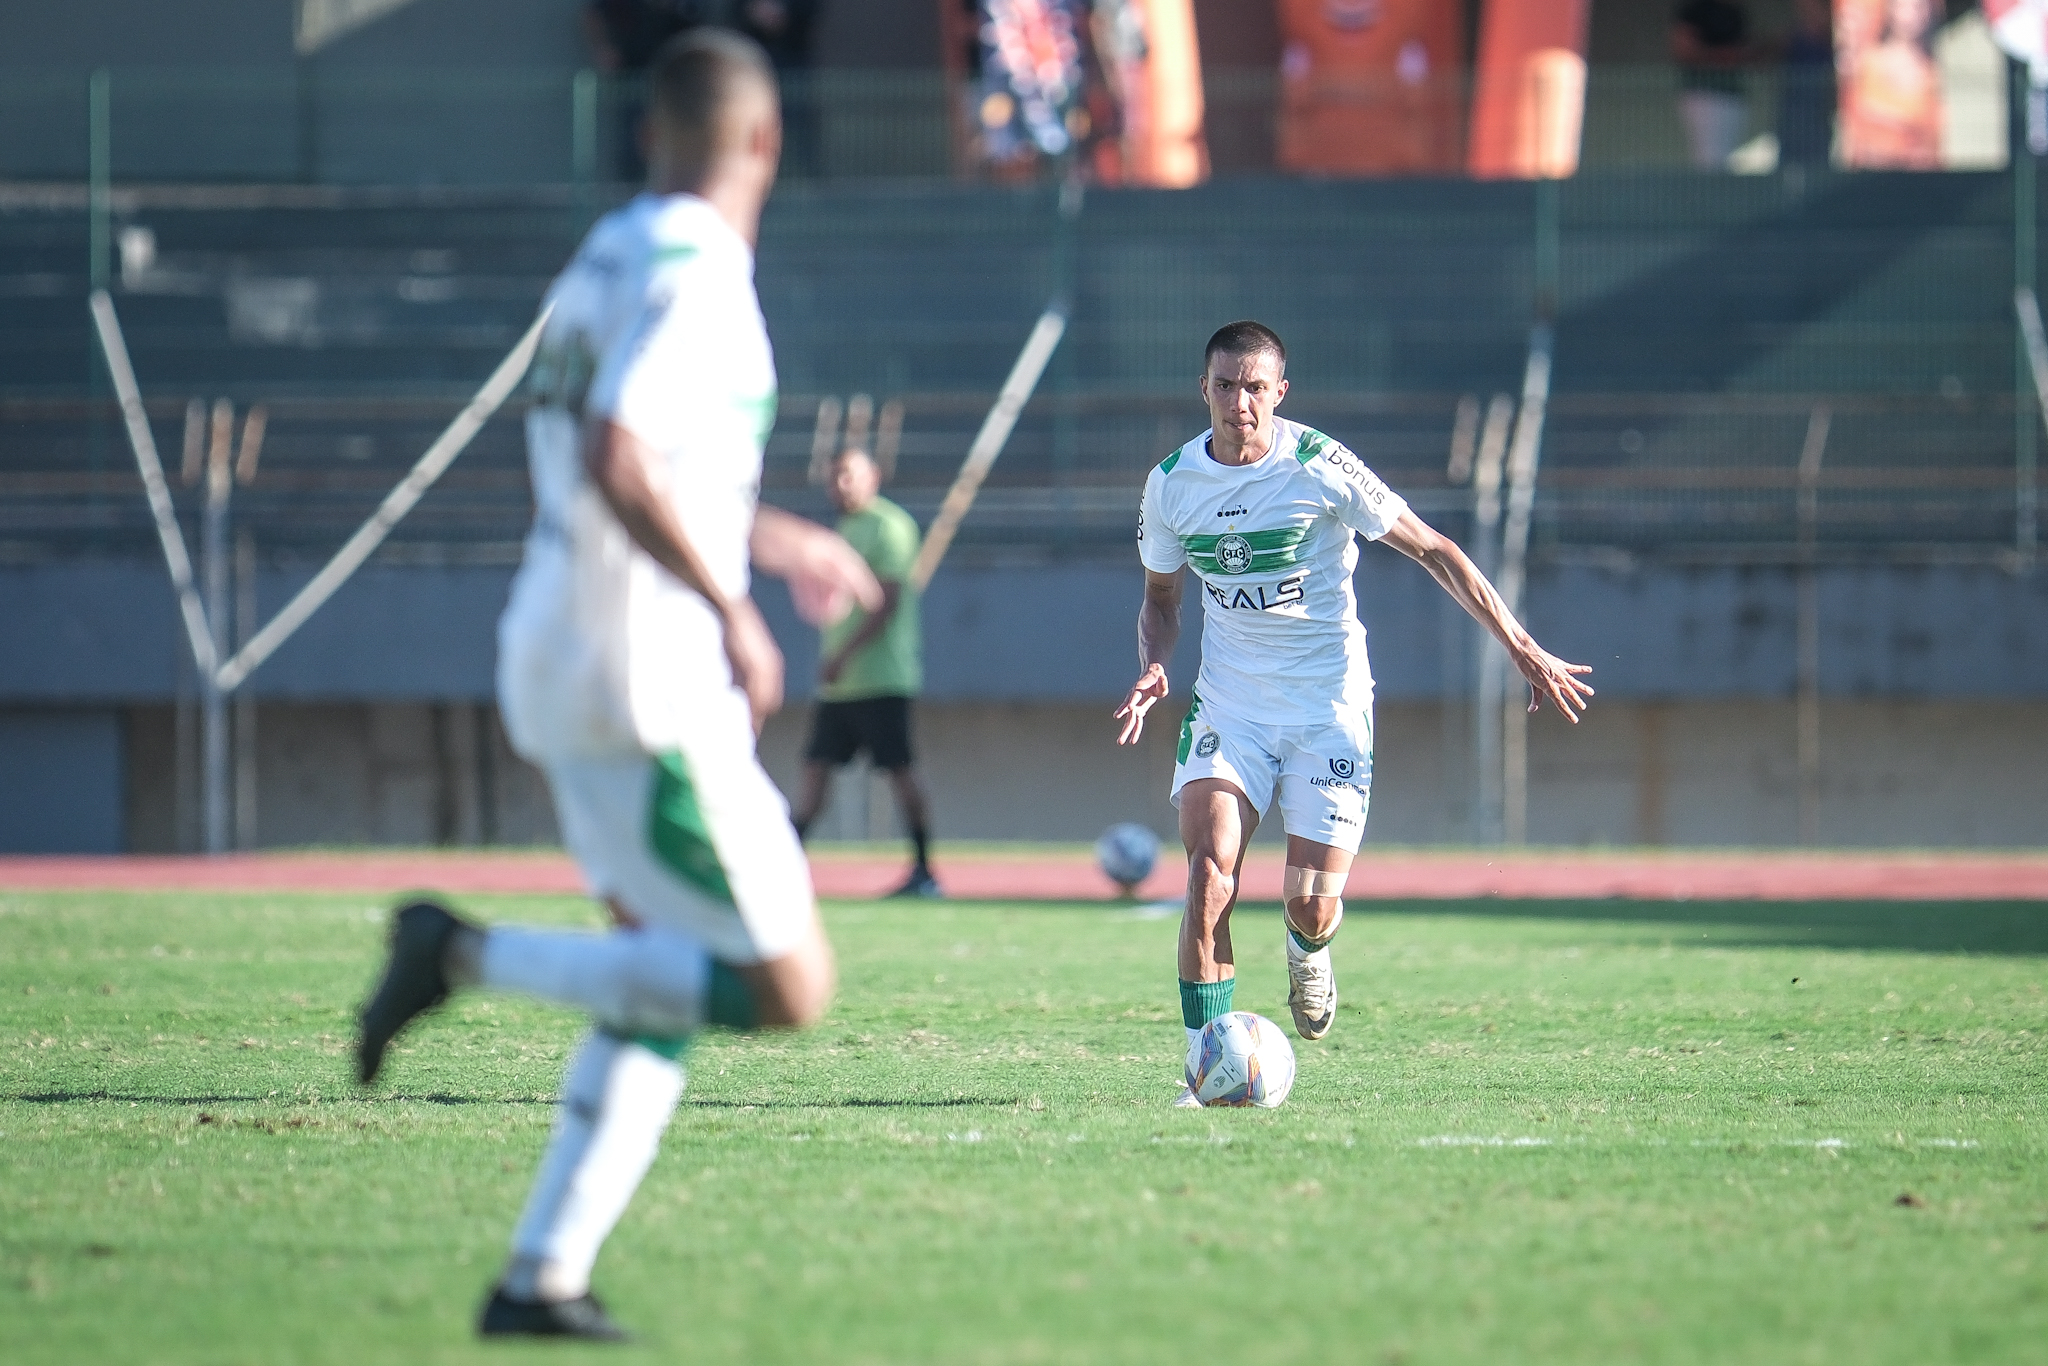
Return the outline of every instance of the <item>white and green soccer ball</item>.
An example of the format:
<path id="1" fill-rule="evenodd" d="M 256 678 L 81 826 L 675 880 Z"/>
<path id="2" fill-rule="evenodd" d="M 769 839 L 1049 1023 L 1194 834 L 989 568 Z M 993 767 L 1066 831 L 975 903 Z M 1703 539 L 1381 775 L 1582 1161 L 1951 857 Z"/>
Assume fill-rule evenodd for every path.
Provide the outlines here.
<path id="1" fill-rule="evenodd" d="M 1277 1024 L 1253 1012 L 1237 1011 L 1216 1018 L 1204 1026 L 1189 1047 L 1185 1073 L 1186 1086 L 1203 1106 L 1276 1108 L 1286 1101 L 1296 1077 L 1296 1060 L 1291 1044 Z"/>

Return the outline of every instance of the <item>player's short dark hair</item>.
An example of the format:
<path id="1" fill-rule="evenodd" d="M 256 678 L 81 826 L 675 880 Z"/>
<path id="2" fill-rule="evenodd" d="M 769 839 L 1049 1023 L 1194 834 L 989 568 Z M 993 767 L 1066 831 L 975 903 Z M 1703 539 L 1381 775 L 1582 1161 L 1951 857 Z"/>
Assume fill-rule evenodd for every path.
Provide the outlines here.
<path id="1" fill-rule="evenodd" d="M 1204 352 L 1204 374 L 1217 354 L 1241 357 L 1269 353 L 1275 357 L 1283 377 L 1286 369 L 1286 348 L 1277 333 L 1257 321 L 1241 320 L 1225 324 L 1210 337 Z"/>
<path id="2" fill-rule="evenodd" d="M 654 57 L 649 70 L 650 112 L 708 150 L 719 142 L 723 118 L 749 86 L 767 91 L 772 101 L 778 88 L 773 68 L 764 51 L 751 39 L 732 31 L 707 27 L 688 31 L 667 42 Z"/>

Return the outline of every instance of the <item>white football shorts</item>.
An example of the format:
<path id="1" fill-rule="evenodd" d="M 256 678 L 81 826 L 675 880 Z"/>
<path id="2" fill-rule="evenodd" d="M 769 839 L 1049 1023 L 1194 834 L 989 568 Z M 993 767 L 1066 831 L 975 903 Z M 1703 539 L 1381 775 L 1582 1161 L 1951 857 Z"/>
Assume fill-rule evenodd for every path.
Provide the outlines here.
<path id="1" fill-rule="evenodd" d="M 721 725 L 700 724 L 677 749 L 654 755 L 550 761 L 545 767 L 566 846 L 578 864 L 591 895 L 616 900 L 640 921 L 693 935 L 718 960 L 741 965 L 778 959 L 800 945 L 815 917 L 814 895 L 804 852 L 788 817 L 786 801 L 758 761 L 743 698 L 735 716 L 725 707 L 706 708 Z"/>
<path id="2" fill-rule="evenodd" d="M 1317 724 L 1274 726 L 1217 715 L 1196 696 L 1181 730 L 1171 797 L 1178 808 L 1182 787 L 1197 779 L 1221 779 L 1234 784 L 1263 816 L 1273 806 L 1276 793 L 1286 833 L 1356 853 L 1362 841 L 1369 806 L 1373 758 L 1373 725 L 1370 707 Z"/>

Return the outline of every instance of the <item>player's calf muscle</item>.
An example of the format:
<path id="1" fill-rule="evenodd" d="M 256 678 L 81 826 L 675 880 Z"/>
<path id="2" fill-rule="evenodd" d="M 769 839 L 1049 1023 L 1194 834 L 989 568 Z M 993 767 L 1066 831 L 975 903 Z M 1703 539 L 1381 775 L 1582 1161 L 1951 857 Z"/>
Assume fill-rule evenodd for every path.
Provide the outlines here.
<path id="1" fill-rule="evenodd" d="M 752 994 L 757 1026 L 769 1028 L 802 1028 L 818 1021 L 829 1005 L 836 986 L 836 971 L 830 949 L 821 932 L 796 949 L 768 962 L 735 967 L 735 971 Z"/>

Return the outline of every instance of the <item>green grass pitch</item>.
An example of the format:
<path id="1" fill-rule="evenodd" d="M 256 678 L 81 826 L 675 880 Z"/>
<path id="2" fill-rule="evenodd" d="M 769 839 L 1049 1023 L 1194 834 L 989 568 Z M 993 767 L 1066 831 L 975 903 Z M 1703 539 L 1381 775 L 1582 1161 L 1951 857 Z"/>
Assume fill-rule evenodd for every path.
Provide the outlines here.
<path id="1" fill-rule="evenodd" d="M 1603 903 L 1355 906 L 1336 950 L 1344 1002 L 1330 1042 L 1304 1046 L 1294 1098 L 1279 1112 L 1172 1111 L 1182 1044 L 1172 978 L 1174 925 L 1099 905 L 847 904 L 827 909 L 844 983 L 828 1022 L 804 1036 L 704 1039 L 661 1157 L 598 1267 L 597 1283 L 639 1346 L 544 1351 L 549 1361 L 1119 1363 L 2028 1362 L 2048 1352 L 2048 1148 L 2043 1127 L 2048 907 L 2020 905 L 1664 905 Z M 460 1362 L 527 1358 L 538 1348 L 479 1345 L 468 1332 L 543 1142 L 573 1019 L 514 999 L 467 996 L 405 1040 L 385 1092 L 364 1098 L 346 1080 L 351 1014 L 378 960 L 386 908 L 365 896 L 0 895 L 0 1361 L 39 1362 Z M 1270 906 L 1239 913 L 1240 1005 L 1286 1020 L 1279 920 Z M 483 917 L 595 923 L 579 903 L 498 897 L 468 903 Z"/>

